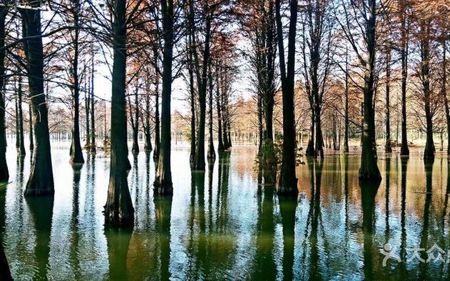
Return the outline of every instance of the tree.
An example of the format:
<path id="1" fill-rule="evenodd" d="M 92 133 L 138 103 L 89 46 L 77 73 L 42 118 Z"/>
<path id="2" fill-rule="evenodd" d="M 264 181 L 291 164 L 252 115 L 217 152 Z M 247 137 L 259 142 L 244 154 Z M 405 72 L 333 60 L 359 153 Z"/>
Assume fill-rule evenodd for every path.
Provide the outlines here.
<path id="1" fill-rule="evenodd" d="M 377 0 L 365 0 L 363 1 L 352 1 L 348 2 L 344 1 L 341 6 L 344 14 L 344 20 L 338 20 L 345 37 L 356 55 L 361 68 L 364 85 L 362 88 L 363 94 L 363 130 L 361 138 L 362 145 L 361 158 L 361 164 L 359 172 L 359 177 L 361 181 L 370 181 L 377 182 L 381 180 L 381 175 L 377 163 L 377 158 L 375 128 L 375 107 L 374 103 L 376 75 L 376 58 L 377 36 L 376 28 L 377 20 Z M 363 15 L 365 16 L 353 17 L 351 15 Z M 359 39 L 362 39 L 363 43 L 361 47 Z M 360 30 L 359 33 L 354 30 Z"/>
<path id="2" fill-rule="evenodd" d="M 7 164 L 6 159 L 6 148 L 7 144 L 6 139 L 5 114 L 5 52 L 5 42 L 6 30 L 5 23 L 6 25 L 7 6 L 0 6 L 0 89 L 1 93 L 0 98 L 0 181 L 7 181 L 9 177 L 9 173 Z"/>
<path id="3" fill-rule="evenodd" d="M 295 46 L 298 2 L 295 0 L 289 0 L 290 13 L 288 39 L 288 47 L 287 66 L 286 64 L 284 44 L 282 16 L 281 11 L 281 0 L 275 0 L 277 37 L 279 56 L 280 73 L 282 86 L 283 108 L 283 135 L 282 162 L 280 179 L 278 193 L 282 195 L 290 195 L 297 196 L 298 192 L 297 186 L 296 169 L 296 140 L 295 119 L 294 106 L 295 52 Z"/>
<path id="4" fill-rule="evenodd" d="M 310 138 L 306 152 L 306 156 L 324 157 L 323 147 L 324 147 L 321 121 L 323 104 L 328 85 L 328 79 L 332 62 L 332 49 L 333 21 L 330 14 L 331 1 L 317 1 L 307 0 L 305 6 L 302 20 L 303 30 L 302 50 L 303 58 L 303 72 L 305 88 L 311 108 L 311 127 Z"/>
<path id="5" fill-rule="evenodd" d="M 114 19 L 112 25 L 113 53 L 112 92 L 111 107 L 111 155 L 110 174 L 107 199 L 104 212 L 105 216 L 105 225 L 108 227 L 132 227 L 134 224 L 134 210 L 129 192 L 127 178 L 129 162 L 128 160 L 126 106 L 125 92 L 126 76 L 126 63 L 127 59 L 126 46 L 127 41 L 126 14 L 126 0 L 113 0 L 112 4 Z"/>
<path id="6" fill-rule="evenodd" d="M 174 8 L 174 4 L 173 0 L 161 0 L 160 4 L 162 23 L 163 55 L 163 60 L 162 64 L 163 70 L 162 74 L 161 117 L 161 135 L 159 156 L 155 178 L 154 187 L 155 187 L 154 192 L 159 195 L 170 195 L 173 193 L 173 189 L 171 167 L 171 105 L 172 84 L 173 52 L 173 46 L 175 34 L 174 26 L 175 22 Z"/>
<path id="7" fill-rule="evenodd" d="M 52 166 L 50 140 L 49 136 L 47 99 L 44 90 L 43 63 L 44 56 L 43 51 L 41 24 L 41 13 L 40 9 L 41 1 L 35 1 L 27 0 L 28 7 L 19 8 L 19 12 L 21 13 L 23 22 L 23 32 L 25 56 L 26 57 L 28 78 L 30 97 L 33 113 L 35 146 L 32 164 L 30 170 L 30 176 L 26 185 L 25 196 L 33 196 L 54 195 L 54 187 Z"/>

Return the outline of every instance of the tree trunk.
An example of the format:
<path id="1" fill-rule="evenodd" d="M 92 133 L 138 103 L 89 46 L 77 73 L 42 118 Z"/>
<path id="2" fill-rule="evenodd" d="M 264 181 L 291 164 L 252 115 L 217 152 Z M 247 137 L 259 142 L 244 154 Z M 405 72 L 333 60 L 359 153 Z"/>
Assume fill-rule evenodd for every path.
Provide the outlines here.
<path id="1" fill-rule="evenodd" d="M 139 108 L 138 91 L 139 87 L 137 85 L 136 87 L 134 101 L 135 101 L 134 110 L 134 116 L 135 114 L 133 125 L 133 142 L 132 151 L 133 155 L 137 156 L 139 153 L 139 146 L 138 142 L 139 132 Z"/>
<path id="2" fill-rule="evenodd" d="M 161 144 L 159 158 L 154 185 L 154 192 L 158 195 L 169 195 L 173 194 L 173 189 L 171 169 L 171 104 L 172 82 L 173 47 L 174 35 L 174 13 L 173 0 L 162 0 L 161 3 L 164 47 L 163 52 L 162 101 L 161 124 Z"/>
<path id="3" fill-rule="evenodd" d="M 91 57 L 91 67 L 90 88 L 89 86 L 90 94 L 90 108 L 89 106 L 90 114 L 90 119 L 91 123 L 90 130 L 91 128 L 90 134 L 88 137 L 90 136 L 90 152 L 93 154 L 97 153 L 96 152 L 96 131 L 95 120 L 96 122 L 95 115 L 95 102 L 94 87 L 95 67 L 94 58 L 95 54 L 94 51 L 94 47 L 92 44 L 91 49 L 92 52 Z"/>
<path id="4" fill-rule="evenodd" d="M 280 185 L 278 191 L 279 194 L 297 196 L 298 192 L 297 186 L 296 169 L 296 140 L 295 119 L 294 106 L 295 52 L 295 47 L 298 1 L 290 1 L 290 16 L 288 40 L 288 49 L 287 68 L 285 61 L 283 37 L 283 27 L 281 13 L 281 0 L 276 0 L 276 20 L 280 67 L 280 71 L 282 84 L 283 110 L 283 139 L 282 160 L 280 180 Z"/>
<path id="5" fill-rule="evenodd" d="M 212 73 L 210 68 L 209 73 L 209 140 L 208 153 L 207 155 L 208 159 L 208 163 L 212 164 L 213 163 L 215 162 L 216 154 L 215 155 L 215 150 L 213 142 L 213 90 L 213 78 Z"/>
<path id="6" fill-rule="evenodd" d="M 3 182 L 9 180 L 9 173 L 6 158 L 6 152 L 7 144 L 6 137 L 5 114 L 5 95 L 6 97 L 4 81 L 5 83 L 5 56 L 6 52 L 4 48 L 5 44 L 5 35 L 6 37 L 5 28 L 5 23 L 7 12 L 6 7 L 0 7 L 0 89 L 1 93 L 0 98 L 0 181 Z"/>
<path id="7" fill-rule="evenodd" d="M 447 89 L 447 70 L 446 49 L 446 40 L 444 39 L 442 43 L 443 47 L 443 51 L 442 70 L 442 84 L 441 93 L 443 97 L 447 126 L 447 139 L 448 143 L 447 147 L 447 154 L 450 155 L 450 111 L 448 102 Z"/>
<path id="8" fill-rule="evenodd" d="M 31 155 L 34 150 L 34 139 L 33 124 L 33 120 L 32 107 L 30 102 L 29 104 L 29 109 L 28 107 L 29 117 L 29 145 Z"/>
<path id="9" fill-rule="evenodd" d="M 219 154 L 225 150 L 224 146 L 223 137 L 223 122 L 221 98 L 221 87 L 221 83 L 223 83 L 222 79 L 221 79 L 223 74 L 221 73 L 219 74 L 220 71 L 218 67 L 217 74 L 217 89 L 216 100 L 217 114 L 218 134 L 218 150 Z"/>
<path id="10" fill-rule="evenodd" d="M 153 158 L 156 163 L 157 164 L 159 160 L 160 148 L 161 142 L 161 138 L 160 134 L 161 130 L 160 125 L 159 96 L 159 76 L 157 73 L 155 76 L 155 140 L 154 153 Z M 157 69 L 158 59 L 158 50 L 154 46 L 155 66 Z"/>
<path id="11" fill-rule="evenodd" d="M 402 121 L 401 128 L 402 134 L 400 155 L 405 156 L 409 156 L 409 150 L 407 136 L 407 117 L 406 100 L 407 90 L 408 68 L 408 54 L 409 42 L 408 44 L 409 28 L 407 23 L 406 6 L 406 0 L 401 0 L 401 9 L 400 13 L 401 21 L 401 63 L 402 67 L 401 78 L 401 90 L 402 102 L 401 100 L 402 108 Z"/>
<path id="12" fill-rule="evenodd" d="M 359 172 L 360 181 L 370 181 L 374 183 L 381 181 L 381 175 L 377 163 L 377 155 L 375 139 L 375 122 L 374 97 L 375 87 L 374 89 L 375 71 L 376 45 L 376 5 L 375 0 L 368 0 L 368 4 L 370 12 L 369 18 L 367 20 L 366 34 L 368 59 L 364 76 L 365 83 L 364 88 L 363 119 L 362 143 L 361 164 Z"/>
<path id="13" fill-rule="evenodd" d="M 315 119 L 315 127 L 316 131 L 315 136 L 316 137 L 315 142 L 315 154 L 316 158 L 317 156 L 323 159 L 324 157 L 324 153 L 323 146 L 324 148 L 323 140 L 323 136 L 321 124 L 321 104 L 320 106 L 321 101 L 318 101 L 315 108 L 315 115 L 314 113 Z"/>
<path id="14" fill-rule="evenodd" d="M 145 106 L 146 104 L 145 111 L 145 124 L 144 128 L 145 142 L 145 146 L 144 148 L 147 153 L 151 152 L 153 148 L 152 147 L 151 139 L 150 118 L 150 90 L 149 77 L 147 77 L 146 83 L 146 87 Z"/>
<path id="15" fill-rule="evenodd" d="M 19 143 L 19 149 L 18 154 L 22 157 L 26 155 L 26 153 L 24 141 L 23 114 L 23 101 L 22 80 L 22 76 L 19 76 L 18 100 L 18 118 L 19 138 L 20 142 Z"/>
<path id="16" fill-rule="evenodd" d="M 91 146 L 90 141 L 90 104 L 91 104 L 90 100 L 90 96 L 89 83 L 87 82 L 85 82 L 85 108 L 86 130 L 85 135 L 86 133 L 86 140 L 85 147 L 89 152 Z"/>
<path id="17" fill-rule="evenodd" d="M 116 0 L 114 4 L 115 9 L 113 27 L 113 65 L 111 109 L 111 153 L 110 174 L 107 199 L 104 212 L 105 216 L 105 227 L 132 227 L 134 224 L 134 211 L 128 187 L 127 176 L 128 172 L 127 167 L 129 163 L 128 159 L 127 136 L 126 103 L 125 97 L 126 81 L 126 42 L 127 38 L 126 25 L 126 0 Z"/>
<path id="18" fill-rule="evenodd" d="M 314 145 L 315 133 L 315 113 L 312 105 L 311 107 L 311 118 L 310 131 L 310 135 L 306 151 L 306 156 L 309 157 L 314 157 L 315 153 Z"/>
<path id="19" fill-rule="evenodd" d="M 422 38 L 420 43 L 421 57 L 421 62 L 420 77 L 422 84 L 424 97 L 426 124 L 426 141 L 424 153 L 424 159 L 426 162 L 434 160 L 435 148 L 433 137 L 433 115 L 431 107 L 431 101 L 430 76 L 430 31 L 431 27 L 429 22 L 422 22 L 421 24 Z"/>
<path id="20" fill-rule="evenodd" d="M 48 122 L 48 116 L 47 99 L 44 90 L 43 65 L 43 48 L 41 26 L 41 17 L 40 10 L 36 9 L 20 9 L 23 21 L 23 37 L 28 39 L 24 43 L 24 47 L 28 70 L 28 79 L 30 96 L 34 119 L 34 135 L 36 143 L 36 149 L 34 150 L 33 159 L 30 170 L 30 176 L 26 185 L 25 196 L 41 196 L 54 194 L 54 185 L 52 167 L 50 140 Z M 40 2 L 31 1 L 30 5 L 35 8 L 39 7 Z"/>
<path id="21" fill-rule="evenodd" d="M 385 122 L 386 128 L 386 135 L 385 152 L 388 153 L 392 153 L 391 137 L 390 126 L 390 89 L 391 67 L 391 52 L 389 49 L 387 55 L 386 61 L 387 59 L 386 66 L 386 118 Z"/>
<path id="22" fill-rule="evenodd" d="M 72 138 L 72 142 L 70 152 L 70 162 L 75 165 L 84 163 L 84 160 L 81 146 L 80 135 L 80 130 L 79 121 L 80 117 L 79 110 L 80 105 L 79 102 L 79 95 L 80 91 L 79 80 L 78 66 L 79 62 L 79 35 L 80 31 L 79 24 L 79 14 L 80 5 L 79 0 L 77 0 L 73 3 L 74 15 L 73 13 L 75 30 L 74 31 L 73 52 L 72 65 L 71 74 L 73 83 L 71 86 L 72 90 L 73 108 L 74 112 L 73 119 Z"/>

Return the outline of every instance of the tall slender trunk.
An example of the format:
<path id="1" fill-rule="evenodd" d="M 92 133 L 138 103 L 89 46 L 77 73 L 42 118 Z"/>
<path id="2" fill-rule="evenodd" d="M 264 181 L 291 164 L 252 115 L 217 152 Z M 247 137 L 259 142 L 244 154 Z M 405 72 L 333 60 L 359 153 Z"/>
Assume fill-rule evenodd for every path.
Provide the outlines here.
<path id="1" fill-rule="evenodd" d="M 211 164 L 215 162 L 216 154 L 215 155 L 215 150 L 213 142 L 213 92 L 214 88 L 213 81 L 213 75 L 210 66 L 209 75 L 209 138 L 208 155 L 207 153 L 208 158 L 208 162 Z"/>
<path id="2" fill-rule="evenodd" d="M 95 115 L 95 93 L 94 89 L 95 67 L 94 58 L 95 54 L 94 50 L 94 46 L 92 44 L 91 49 L 91 67 L 90 88 L 89 86 L 90 94 L 90 108 L 89 106 L 90 114 L 90 119 L 91 123 L 90 130 L 90 152 L 95 155 L 97 146 L 96 145 L 96 131 L 95 120 L 96 122 Z"/>
<path id="3" fill-rule="evenodd" d="M 132 151 L 133 155 L 138 155 L 139 153 L 138 134 L 139 136 L 139 107 L 138 92 L 139 86 L 137 85 L 135 90 L 134 97 L 135 104 L 134 105 L 134 115 L 133 130 L 133 142 Z"/>
<path id="4" fill-rule="evenodd" d="M 377 155 L 375 139 L 375 112 L 374 108 L 375 78 L 376 41 L 376 0 L 368 0 L 369 14 L 366 24 L 366 35 L 368 59 L 365 68 L 364 81 L 365 79 L 364 92 L 363 115 L 363 128 L 361 142 L 362 140 L 361 164 L 359 172 L 359 177 L 361 181 L 370 181 L 374 183 L 381 181 L 381 175 L 377 163 Z"/>
<path id="5" fill-rule="evenodd" d="M 34 140 L 33 123 L 33 119 L 32 106 L 30 102 L 29 105 L 28 111 L 29 115 L 29 147 L 31 155 L 34 150 Z"/>
<path id="6" fill-rule="evenodd" d="M 295 53 L 296 29 L 298 9 L 298 4 L 297 0 L 290 0 L 290 15 L 288 39 L 288 52 L 287 65 L 286 67 L 283 37 L 283 27 L 281 13 L 281 0 L 276 0 L 276 15 L 277 35 L 279 54 L 280 73 L 281 75 L 283 104 L 283 143 L 280 182 L 278 193 L 282 195 L 288 195 L 297 196 L 298 192 L 297 186 L 296 169 L 296 139 L 295 120 L 294 105 Z"/>
<path id="7" fill-rule="evenodd" d="M 71 86 L 72 90 L 73 108 L 73 115 L 72 142 L 70 152 L 70 162 L 73 164 L 80 164 L 84 163 L 84 159 L 81 146 L 80 133 L 80 124 L 79 126 L 80 118 L 80 112 L 79 95 L 80 93 L 79 76 L 78 68 L 79 64 L 79 46 L 80 24 L 79 20 L 80 4 L 79 0 L 75 0 L 72 7 L 73 11 L 74 31 L 73 49 L 73 53 L 71 69 L 71 76 L 73 83 Z"/>
<path id="8" fill-rule="evenodd" d="M 194 43 L 195 39 L 195 32 L 194 11 L 193 0 L 189 1 L 189 11 L 188 20 L 189 27 L 188 42 L 189 48 L 187 62 L 188 66 L 189 78 L 189 83 L 190 105 L 191 116 L 190 125 L 190 132 L 191 136 L 190 141 L 190 162 L 191 168 L 193 168 L 195 159 L 196 147 L 196 120 L 195 99 L 194 64 L 194 52 L 196 52 Z"/>
<path id="9" fill-rule="evenodd" d="M 423 21 L 421 24 L 421 30 L 422 36 L 420 43 L 421 59 L 420 78 L 422 83 L 424 99 L 425 114 L 426 122 L 426 141 L 424 153 L 424 161 L 430 161 L 434 160 L 435 148 L 433 136 L 433 115 L 431 105 L 431 99 L 430 76 L 430 64 L 429 66 L 430 58 L 430 28 L 431 30 L 430 22 Z"/>
<path id="10" fill-rule="evenodd" d="M 346 48 L 345 78 L 345 94 L 344 92 L 345 98 L 344 105 L 345 109 L 344 118 L 344 153 L 348 153 L 349 151 L 349 99 L 349 75 L 348 70 L 349 72 L 348 65 L 348 49 Z"/>
<path id="11" fill-rule="evenodd" d="M 91 147 L 90 140 L 91 140 L 90 135 L 90 103 L 91 105 L 90 98 L 90 91 L 89 87 L 90 87 L 88 82 L 86 78 L 85 87 L 85 114 L 86 130 L 85 135 L 86 133 L 86 139 L 85 148 L 88 150 L 90 150 L 90 145 Z"/>
<path id="12" fill-rule="evenodd" d="M 108 227 L 132 227 L 134 224 L 134 210 L 129 192 L 127 179 L 129 162 L 128 159 L 127 134 L 126 105 L 125 95 L 126 89 L 126 43 L 127 39 L 126 22 L 126 0 L 116 0 L 113 2 L 114 12 L 114 19 L 112 28 L 113 32 L 113 62 L 112 85 L 111 112 L 111 146 L 110 175 L 107 195 L 107 199 L 104 212 L 105 218 L 105 225 Z"/>
<path id="13" fill-rule="evenodd" d="M 216 98 L 217 117 L 218 131 L 217 138 L 218 136 L 218 150 L 219 154 L 225 150 L 224 146 L 223 137 L 223 121 L 221 99 L 221 83 L 223 83 L 221 70 L 218 68 L 216 71 L 217 78 L 216 76 L 217 83 L 216 86 L 217 89 Z"/>
<path id="14" fill-rule="evenodd" d="M 200 67 L 198 58 L 195 59 L 197 67 L 198 78 L 199 82 L 198 100 L 199 104 L 199 116 L 198 137 L 196 145 L 196 149 L 193 168 L 196 170 L 205 171 L 205 146 L 206 112 L 206 102 L 208 79 L 208 69 L 210 62 L 210 52 L 211 30 L 211 15 L 207 15 L 206 18 L 205 36 L 205 40 L 202 61 L 201 70 L 199 69 Z M 204 10 L 207 11 L 207 4 L 205 4 Z M 194 55 L 195 58 L 198 55 Z"/>
<path id="15" fill-rule="evenodd" d="M 4 48 L 5 44 L 5 37 L 6 35 L 5 24 L 7 12 L 6 7 L 0 7 L 0 92 L 1 90 L 0 99 L 0 181 L 7 181 L 9 177 L 9 173 L 6 158 L 6 150 L 7 144 L 6 137 L 5 114 L 5 65 L 5 56 L 6 52 Z"/>
<path id="16" fill-rule="evenodd" d="M 22 76 L 19 76 L 19 81 L 18 90 L 17 95 L 18 93 L 18 102 L 17 100 L 18 106 L 18 113 L 17 111 L 18 117 L 17 116 L 18 122 L 18 127 L 19 145 L 18 154 L 22 157 L 26 155 L 26 153 L 24 141 L 24 137 L 23 118 L 23 105 L 22 107 L 23 99 L 22 80 Z"/>
<path id="17" fill-rule="evenodd" d="M 28 70 L 28 79 L 30 96 L 33 112 L 34 130 L 34 134 L 36 145 L 33 156 L 33 161 L 30 170 L 30 175 L 26 187 L 25 196 L 41 196 L 54 194 L 54 186 L 52 166 L 50 140 L 48 122 L 48 116 L 47 99 L 44 92 L 43 61 L 44 59 L 41 26 L 41 16 L 39 8 L 40 2 L 30 0 L 29 4 L 36 9 L 19 9 L 23 20 L 23 37 L 28 39 L 24 43 L 24 47 Z"/>
<path id="18" fill-rule="evenodd" d="M 390 91 L 391 69 L 391 52 L 389 49 L 387 54 L 386 61 L 386 94 L 386 118 L 385 122 L 386 128 L 386 135 L 385 152 L 388 153 L 392 153 L 391 137 L 390 120 Z"/>
<path id="19" fill-rule="evenodd" d="M 160 121 L 160 111 L 159 109 L 160 105 L 159 101 L 160 97 L 159 92 L 159 76 L 157 73 L 155 76 L 155 142 L 153 158 L 156 163 L 157 164 L 159 160 L 160 149 L 161 139 L 160 132 L 161 134 Z M 158 69 L 158 50 L 155 45 L 153 48 L 154 58 L 154 64 L 156 69 Z"/>
<path id="20" fill-rule="evenodd" d="M 409 31 L 407 20 L 406 9 L 406 0 L 401 0 L 401 9 L 400 13 L 401 21 L 401 51 L 400 49 L 401 57 L 401 64 L 402 68 L 401 75 L 401 91 L 402 101 L 401 99 L 402 115 L 401 130 L 402 134 L 401 145 L 401 149 L 400 154 L 403 156 L 409 156 L 409 151 L 407 135 L 407 110 L 406 106 L 407 90 L 408 68 Z"/>
<path id="21" fill-rule="evenodd" d="M 174 32 L 174 11 L 173 0 L 161 0 L 161 1 L 163 36 L 164 43 L 163 52 L 162 98 L 161 125 L 161 144 L 154 185 L 154 193 L 160 195 L 169 195 L 173 194 L 173 187 L 170 161 L 171 159 L 171 111 L 172 77 L 173 52 Z"/>
<path id="22" fill-rule="evenodd" d="M 150 85 L 149 78 L 148 76 L 146 82 L 145 105 L 145 124 L 144 128 L 145 142 L 145 151 L 148 153 L 152 151 L 151 135 L 150 120 L 150 111 L 151 113 L 150 106 Z"/>
<path id="23" fill-rule="evenodd" d="M 442 86 L 441 91 L 443 98 L 446 117 L 447 127 L 447 139 L 448 143 L 447 148 L 447 154 L 450 155 L 450 111 L 448 102 L 447 89 L 447 59 L 446 44 L 446 40 L 444 39 L 442 43 L 443 47 L 442 71 Z"/>

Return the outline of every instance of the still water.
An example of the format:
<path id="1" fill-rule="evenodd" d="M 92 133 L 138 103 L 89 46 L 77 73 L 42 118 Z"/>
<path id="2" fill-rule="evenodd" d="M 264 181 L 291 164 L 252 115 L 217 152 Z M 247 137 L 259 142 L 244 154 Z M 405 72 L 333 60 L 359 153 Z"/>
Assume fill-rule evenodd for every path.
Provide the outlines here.
<path id="1" fill-rule="evenodd" d="M 104 231 L 102 210 L 105 203 L 109 171 L 109 159 L 99 155 L 94 159 L 88 158 L 81 171 L 75 173 L 69 163 L 68 144 L 54 144 L 52 153 L 55 182 L 55 195 L 53 199 L 24 199 L 23 194 L 31 160 L 17 161 L 13 151 L 8 152 L 11 182 L 0 194 L 0 214 L 1 236 L 14 278 L 18 280 L 218 280 L 312 280 L 449 279 L 449 264 L 445 261 L 450 244 L 448 212 L 449 168 L 446 158 L 438 156 L 433 165 L 425 167 L 418 153 L 405 161 L 396 156 L 388 158 L 382 155 L 378 162 L 384 178 L 379 186 L 359 186 L 357 175 L 359 162 L 358 156 L 327 156 L 323 162 L 308 162 L 298 167 L 299 191 L 298 200 L 277 197 L 272 186 L 263 185 L 254 167 L 255 149 L 248 147 L 234 148 L 232 152 L 219 158 L 212 169 L 204 174 L 189 172 L 189 150 L 179 148 L 172 153 L 174 194 L 171 199 L 153 197 L 152 188 L 155 167 L 152 158 L 142 153 L 134 161 L 128 178 L 135 211 L 135 227 L 133 231 Z M 380 252 L 387 242 L 394 257 L 383 266 L 384 255 Z M 428 254 L 424 253 L 435 244 L 445 252 L 440 252 L 436 247 Z"/>

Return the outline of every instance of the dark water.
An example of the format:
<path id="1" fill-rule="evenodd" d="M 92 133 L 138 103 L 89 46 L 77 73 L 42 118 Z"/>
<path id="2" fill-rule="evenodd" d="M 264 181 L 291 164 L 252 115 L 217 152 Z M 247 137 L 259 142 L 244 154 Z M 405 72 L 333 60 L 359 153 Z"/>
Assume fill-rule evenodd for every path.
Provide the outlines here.
<path id="1" fill-rule="evenodd" d="M 425 166 L 418 155 L 412 157 L 406 162 L 395 156 L 391 158 L 380 157 L 379 164 L 384 179 L 379 187 L 371 185 L 360 187 L 357 176 L 359 161 L 357 156 L 329 156 L 322 162 L 310 162 L 298 168 L 300 194 L 298 200 L 277 197 L 272 187 L 258 184 L 259 175 L 254 169 L 255 150 L 251 148 L 235 148 L 232 153 L 217 160 L 211 172 L 191 174 L 188 163 L 189 153 L 185 148 L 173 151 L 173 169 L 174 195 L 172 199 L 153 198 L 154 163 L 142 153 L 134 163 L 128 179 L 136 215 L 134 231 L 105 231 L 103 227 L 103 206 L 106 200 L 109 160 L 100 156 L 95 159 L 88 159 L 80 172 L 75 174 L 68 161 L 68 146 L 55 144 L 53 155 L 56 194 L 53 199 L 26 199 L 22 196 L 29 169 L 29 159 L 17 162 L 13 151 L 8 154 L 12 182 L 0 193 L 1 212 L 2 238 L 14 277 L 18 280 L 165 280 L 170 279 L 193 280 L 322 280 L 344 280 L 449 279 L 449 263 L 434 258 L 436 252 L 419 251 L 422 262 L 413 258 L 415 248 L 429 249 L 435 244 L 443 249 L 442 258 L 446 259 L 450 243 L 448 213 L 448 160 L 438 156 L 433 166 Z M 393 253 L 406 262 L 399 262 L 391 259 L 383 266 L 384 255 L 380 252 L 386 243 L 390 244 Z"/>

